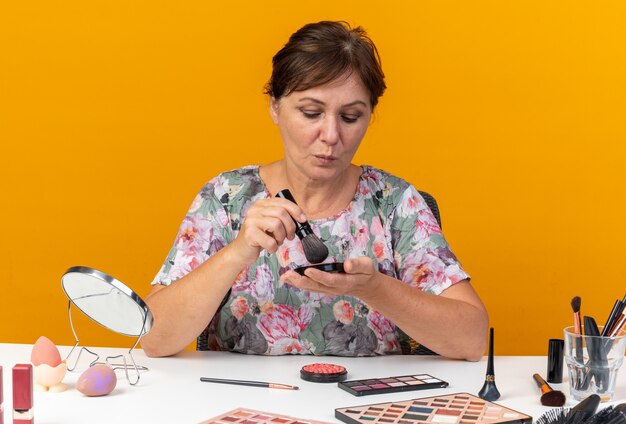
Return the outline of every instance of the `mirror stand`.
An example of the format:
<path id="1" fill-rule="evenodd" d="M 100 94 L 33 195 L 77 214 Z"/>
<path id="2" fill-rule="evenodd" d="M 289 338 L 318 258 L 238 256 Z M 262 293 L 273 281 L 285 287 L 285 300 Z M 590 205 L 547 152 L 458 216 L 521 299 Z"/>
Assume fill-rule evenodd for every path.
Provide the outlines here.
<path id="1" fill-rule="evenodd" d="M 70 357 L 79 345 L 79 339 L 75 330 L 72 318 L 72 302 L 68 300 L 68 314 L 70 326 L 75 339 L 75 343 L 65 359 L 68 371 L 73 372 L 76 368 L 84 351 L 96 358 L 89 363 L 89 367 L 99 363 L 105 363 L 111 367 L 114 371 L 122 369 L 130 385 L 136 385 L 140 379 L 140 372 L 150 370 L 146 367 L 137 365 L 132 354 L 132 352 L 138 344 L 141 338 L 144 333 L 145 323 L 147 316 L 144 319 L 144 323 L 141 331 L 135 342 L 128 352 L 132 366 L 127 363 L 126 356 L 122 354 L 118 355 L 105 357 L 104 362 L 100 361 L 100 355 L 85 347 L 80 348 L 75 361 L 70 366 Z M 116 359 L 121 359 L 123 363 L 117 363 L 111 362 Z M 134 378 L 129 374 L 129 370 L 134 372 Z"/>
<path id="2" fill-rule="evenodd" d="M 61 279 L 63 289 L 69 300 L 68 305 L 68 314 L 70 326 L 76 342 L 65 359 L 69 371 L 74 371 L 77 367 L 81 357 L 85 352 L 95 358 L 90 362 L 89 366 L 99 363 L 107 364 L 112 367 L 114 371 L 123 370 L 128 381 L 132 385 L 136 385 L 140 378 L 140 373 L 148 370 L 148 368 L 137 365 L 133 356 L 133 351 L 137 346 L 143 335 L 149 331 L 153 322 L 153 318 L 147 305 L 138 295 L 125 285 L 111 276 L 92 268 L 81 266 L 76 266 L 67 270 Z M 85 347 L 79 349 L 75 360 L 70 364 L 70 358 L 76 352 L 80 342 L 72 318 L 72 304 L 88 317 L 100 325 L 116 333 L 137 338 L 126 354 L 105 357 L 103 362 L 100 355 Z"/>

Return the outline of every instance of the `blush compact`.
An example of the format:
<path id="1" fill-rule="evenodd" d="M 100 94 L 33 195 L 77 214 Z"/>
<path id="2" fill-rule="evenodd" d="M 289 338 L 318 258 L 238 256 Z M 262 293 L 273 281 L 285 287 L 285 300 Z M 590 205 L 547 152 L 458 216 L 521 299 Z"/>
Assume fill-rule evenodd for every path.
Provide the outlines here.
<path id="1" fill-rule="evenodd" d="M 339 262 L 333 263 L 326 263 L 307 266 L 299 267 L 294 269 L 299 275 L 304 275 L 305 270 L 312 268 L 327 272 L 344 273 L 343 263 Z"/>
<path id="2" fill-rule="evenodd" d="M 345 367 L 339 365 L 326 363 L 315 363 L 303 366 L 300 372 L 300 376 L 303 380 L 321 383 L 327 383 L 340 382 L 346 380 L 347 376 L 347 371 Z"/>

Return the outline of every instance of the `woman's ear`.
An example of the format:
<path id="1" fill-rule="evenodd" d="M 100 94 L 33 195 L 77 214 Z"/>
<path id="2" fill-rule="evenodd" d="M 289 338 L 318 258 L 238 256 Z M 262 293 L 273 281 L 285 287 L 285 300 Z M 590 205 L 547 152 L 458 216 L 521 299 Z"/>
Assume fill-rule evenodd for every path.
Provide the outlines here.
<path id="1" fill-rule="evenodd" d="M 270 105 L 269 110 L 272 121 L 276 124 L 278 124 L 278 117 L 279 101 L 274 98 L 275 97 L 270 97 Z"/>

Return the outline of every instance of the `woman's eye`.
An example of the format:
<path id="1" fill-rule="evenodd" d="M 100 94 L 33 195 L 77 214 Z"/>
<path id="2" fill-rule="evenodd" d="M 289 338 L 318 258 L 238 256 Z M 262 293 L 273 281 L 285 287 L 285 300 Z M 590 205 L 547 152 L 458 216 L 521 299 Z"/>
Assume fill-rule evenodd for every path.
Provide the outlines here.
<path id="1" fill-rule="evenodd" d="M 303 114 L 305 118 L 311 119 L 315 119 L 319 117 L 321 114 L 321 112 L 313 111 L 309 111 L 301 109 L 301 113 Z"/>
<path id="2" fill-rule="evenodd" d="M 347 123 L 355 123 L 358 119 L 361 116 L 359 115 L 341 115 L 342 120 Z"/>

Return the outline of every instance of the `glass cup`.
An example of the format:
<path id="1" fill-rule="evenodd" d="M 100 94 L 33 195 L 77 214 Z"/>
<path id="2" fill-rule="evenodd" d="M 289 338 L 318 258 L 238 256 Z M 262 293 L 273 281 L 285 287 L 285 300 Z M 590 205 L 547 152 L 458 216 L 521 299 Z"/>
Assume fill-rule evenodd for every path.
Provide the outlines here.
<path id="1" fill-rule="evenodd" d="M 570 396 L 579 402 L 592 394 L 598 394 L 603 402 L 611 401 L 614 395 L 615 385 L 619 369 L 623 362 L 626 346 L 626 331 L 622 331 L 619 335 L 612 337 L 590 336 L 575 334 L 573 326 L 564 328 L 565 352 L 565 361 L 568 367 Z"/>

